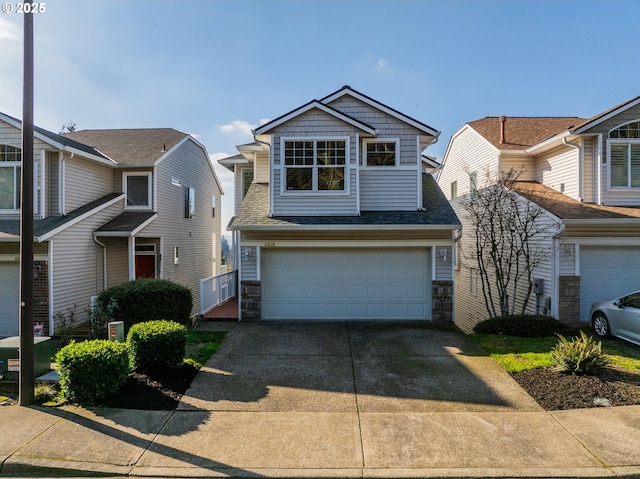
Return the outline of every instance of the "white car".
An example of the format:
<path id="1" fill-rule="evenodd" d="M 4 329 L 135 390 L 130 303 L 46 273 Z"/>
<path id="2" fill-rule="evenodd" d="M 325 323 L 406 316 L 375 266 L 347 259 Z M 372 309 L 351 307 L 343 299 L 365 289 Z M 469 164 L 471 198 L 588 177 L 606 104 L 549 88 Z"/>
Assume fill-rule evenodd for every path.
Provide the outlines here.
<path id="1" fill-rule="evenodd" d="M 591 324 L 595 332 L 599 337 L 604 338 L 614 336 L 631 342 L 640 345 L 640 291 L 612 300 L 604 301 L 592 305 L 590 312 Z"/>

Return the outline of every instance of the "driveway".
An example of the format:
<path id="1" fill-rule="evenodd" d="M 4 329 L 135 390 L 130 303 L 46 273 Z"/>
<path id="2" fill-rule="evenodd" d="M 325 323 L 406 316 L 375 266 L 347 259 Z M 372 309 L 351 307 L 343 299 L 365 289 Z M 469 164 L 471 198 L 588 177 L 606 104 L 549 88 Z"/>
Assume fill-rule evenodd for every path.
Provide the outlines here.
<path id="1" fill-rule="evenodd" d="M 471 341 L 455 331 L 431 327 L 428 323 L 327 323 L 237 323 L 221 347 L 199 375 L 181 404 L 180 409 L 239 411 L 359 412 L 500 411 L 539 411 L 539 406 L 494 361 L 483 355 Z"/>

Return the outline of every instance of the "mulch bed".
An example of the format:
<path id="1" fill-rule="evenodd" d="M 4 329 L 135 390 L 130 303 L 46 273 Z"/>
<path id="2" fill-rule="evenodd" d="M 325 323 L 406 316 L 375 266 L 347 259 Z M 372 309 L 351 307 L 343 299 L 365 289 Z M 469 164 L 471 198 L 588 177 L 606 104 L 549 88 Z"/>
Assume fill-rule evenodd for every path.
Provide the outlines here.
<path id="1" fill-rule="evenodd" d="M 142 371 L 136 371 L 129 374 L 126 382 L 114 393 L 101 400 L 99 405 L 114 408 L 150 410 L 171 410 L 175 409 L 197 373 L 198 369 L 188 364 L 184 364 L 178 367 L 170 368 L 160 368 Z"/>
<path id="2" fill-rule="evenodd" d="M 640 375 L 630 373 L 610 368 L 606 368 L 597 376 L 567 374 L 556 371 L 552 368 L 539 368 L 517 373 L 511 375 L 544 410 L 558 410 L 584 408 L 588 408 L 600 406 L 619 406 L 640 404 Z"/>

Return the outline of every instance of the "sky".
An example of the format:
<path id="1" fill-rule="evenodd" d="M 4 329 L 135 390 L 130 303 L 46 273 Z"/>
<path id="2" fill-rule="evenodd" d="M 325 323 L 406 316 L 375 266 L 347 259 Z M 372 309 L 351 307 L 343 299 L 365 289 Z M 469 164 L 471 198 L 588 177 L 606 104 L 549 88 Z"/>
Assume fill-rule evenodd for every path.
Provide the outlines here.
<path id="1" fill-rule="evenodd" d="M 207 148 L 223 188 L 223 230 L 233 213 L 233 181 L 231 173 L 217 164 L 217 159 L 238 153 L 234 146 L 252 141 L 252 128 L 347 85 L 442 132 L 438 142 L 425 152 L 443 158 L 450 137 L 467 122 L 486 116 L 578 116 L 588 118 L 640 94 L 640 40 L 637 34 L 640 4 L 637 0 L 236 0 L 59 0 L 44 2 L 44 12 L 35 15 L 35 125 L 57 133 L 69 121 L 81 129 L 170 127 L 193 135 Z M 0 111 L 16 117 L 22 117 L 22 15 L 15 13 L 17 3 L 4 3 L 0 18 Z"/>

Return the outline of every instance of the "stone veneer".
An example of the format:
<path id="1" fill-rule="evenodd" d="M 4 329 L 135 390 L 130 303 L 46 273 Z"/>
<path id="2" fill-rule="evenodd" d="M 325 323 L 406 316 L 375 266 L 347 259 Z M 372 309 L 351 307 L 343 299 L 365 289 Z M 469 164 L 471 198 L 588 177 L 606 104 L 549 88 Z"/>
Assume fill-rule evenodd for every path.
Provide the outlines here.
<path id="1" fill-rule="evenodd" d="M 580 276 L 559 276 L 559 320 L 565 323 L 573 325 L 577 325 L 580 320 Z"/>
<path id="2" fill-rule="evenodd" d="M 261 281 L 245 281 L 247 280 L 241 282 L 241 317 L 243 321 L 259 321 L 261 318 Z"/>
<path id="3" fill-rule="evenodd" d="M 34 269 L 38 274 L 37 278 L 34 277 L 33 303 L 34 311 L 34 323 L 42 323 L 44 327 L 44 336 L 48 336 L 50 332 L 49 331 L 49 284 L 48 261 L 34 261 Z"/>
<path id="4" fill-rule="evenodd" d="M 435 323 L 449 323 L 453 321 L 453 281 L 432 281 L 432 321 Z"/>

